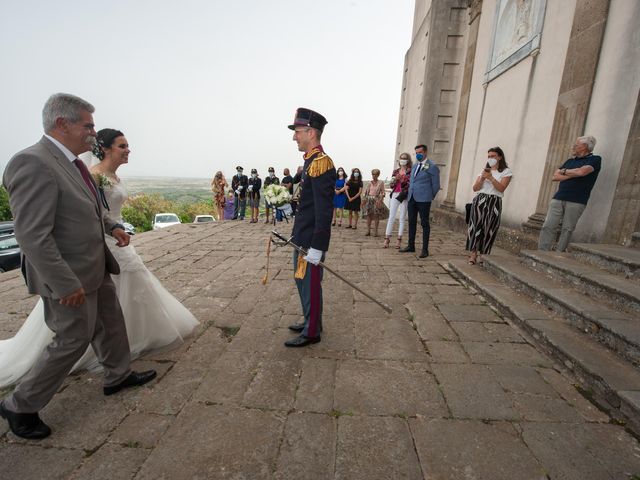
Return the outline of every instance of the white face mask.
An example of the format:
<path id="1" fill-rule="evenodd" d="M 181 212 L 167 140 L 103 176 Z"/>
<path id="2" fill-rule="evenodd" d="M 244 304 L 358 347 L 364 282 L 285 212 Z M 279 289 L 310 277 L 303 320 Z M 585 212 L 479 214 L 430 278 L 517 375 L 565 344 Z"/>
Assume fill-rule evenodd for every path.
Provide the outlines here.
<path id="1" fill-rule="evenodd" d="M 354 172 L 354 178 L 358 178 L 360 175 L 358 172 Z"/>
<path id="2" fill-rule="evenodd" d="M 269 176 L 270 174 L 270 178 L 271 176 L 272 178 L 276 175 L 272 172 L 270 172 Z"/>
<path id="3" fill-rule="evenodd" d="M 257 178 L 257 174 L 253 174 L 250 176 L 254 179 Z"/>
<path id="4" fill-rule="evenodd" d="M 487 162 L 490 167 L 494 167 L 498 162 L 499 161 L 495 158 L 490 158 L 492 157 L 488 158 Z"/>
<path id="5" fill-rule="evenodd" d="M 399 165 L 404 166 L 406 165 L 408 161 L 405 159 L 400 159 L 399 161 Z"/>

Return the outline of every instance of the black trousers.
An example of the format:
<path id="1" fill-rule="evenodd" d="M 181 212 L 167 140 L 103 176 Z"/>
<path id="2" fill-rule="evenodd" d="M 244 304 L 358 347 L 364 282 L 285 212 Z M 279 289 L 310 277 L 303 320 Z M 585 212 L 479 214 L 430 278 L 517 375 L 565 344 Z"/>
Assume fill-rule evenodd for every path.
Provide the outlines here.
<path id="1" fill-rule="evenodd" d="M 422 251 L 428 251 L 430 232 L 429 213 L 430 215 L 431 202 L 416 202 L 412 197 L 408 202 L 408 213 L 409 231 L 408 248 L 415 248 L 415 240 L 417 228 L 417 219 L 419 213 L 422 229 Z"/>

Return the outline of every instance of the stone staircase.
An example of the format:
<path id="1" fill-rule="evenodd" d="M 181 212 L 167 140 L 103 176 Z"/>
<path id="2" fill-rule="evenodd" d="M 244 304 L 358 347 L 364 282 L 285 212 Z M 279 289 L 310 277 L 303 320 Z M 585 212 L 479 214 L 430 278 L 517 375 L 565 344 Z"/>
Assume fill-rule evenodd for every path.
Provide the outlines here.
<path id="1" fill-rule="evenodd" d="M 518 257 L 498 248 L 489 256 L 484 257 L 484 266 L 471 266 L 464 260 L 454 260 L 448 263 L 458 277 L 478 290 L 507 317 L 527 331 L 542 348 L 573 372 L 583 392 L 615 418 L 640 435 L 640 250 L 612 245 L 572 244 L 568 253 L 533 251 L 523 250 Z"/>

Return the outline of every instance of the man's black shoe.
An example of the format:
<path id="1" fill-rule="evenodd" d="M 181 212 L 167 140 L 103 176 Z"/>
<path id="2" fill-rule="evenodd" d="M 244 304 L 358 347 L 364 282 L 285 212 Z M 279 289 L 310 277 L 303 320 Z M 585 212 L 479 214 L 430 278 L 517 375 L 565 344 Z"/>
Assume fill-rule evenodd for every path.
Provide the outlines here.
<path id="1" fill-rule="evenodd" d="M 103 388 L 104 395 L 108 396 L 116 393 L 125 388 L 136 386 L 140 386 L 145 384 L 149 382 L 155 378 L 157 374 L 155 370 L 148 370 L 150 371 L 138 372 L 131 372 L 129 376 L 119 384 L 112 386 Z"/>
<path id="2" fill-rule="evenodd" d="M 429 256 L 429 254 L 428 250 L 422 250 L 421 255 L 420 253 L 419 258 L 425 258 Z"/>
<path id="3" fill-rule="evenodd" d="M 304 329 L 304 323 L 296 323 L 298 324 L 293 324 L 288 327 L 291 331 L 299 333 L 303 331 Z"/>
<path id="4" fill-rule="evenodd" d="M 303 335 L 299 336 L 285 342 L 285 346 L 290 347 L 303 347 L 312 344 L 318 343 L 322 340 L 320 336 L 312 337 L 307 337 Z"/>
<path id="5" fill-rule="evenodd" d="M 51 433 L 51 429 L 42 421 L 37 413 L 18 413 L 7 410 L 2 402 L 0 402 L 0 415 L 8 421 L 11 431 L 17 436 L 27 439 L 42 439 L 48 437 Z"/>
<path id="6" fill-rule="evenodd" d="M 415 252 L 415 247 L 407 246 L 407 247 L 400 249 L 399 252 L 404 253 Z"/>

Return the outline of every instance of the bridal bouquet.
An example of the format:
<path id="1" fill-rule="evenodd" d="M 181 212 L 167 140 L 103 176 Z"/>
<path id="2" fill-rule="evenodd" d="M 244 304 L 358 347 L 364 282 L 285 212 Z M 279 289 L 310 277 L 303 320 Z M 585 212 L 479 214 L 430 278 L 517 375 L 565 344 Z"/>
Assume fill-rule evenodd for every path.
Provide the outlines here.
<path id="1" fill-rule="evenodd" d="M 276 207 L 281 207 L 287 204 L 291 201 L 291 195 L 286 187 L 278 185 L 271 184 L 264 189 L 264 196 L 266 201 L 270 204 Z"/>

